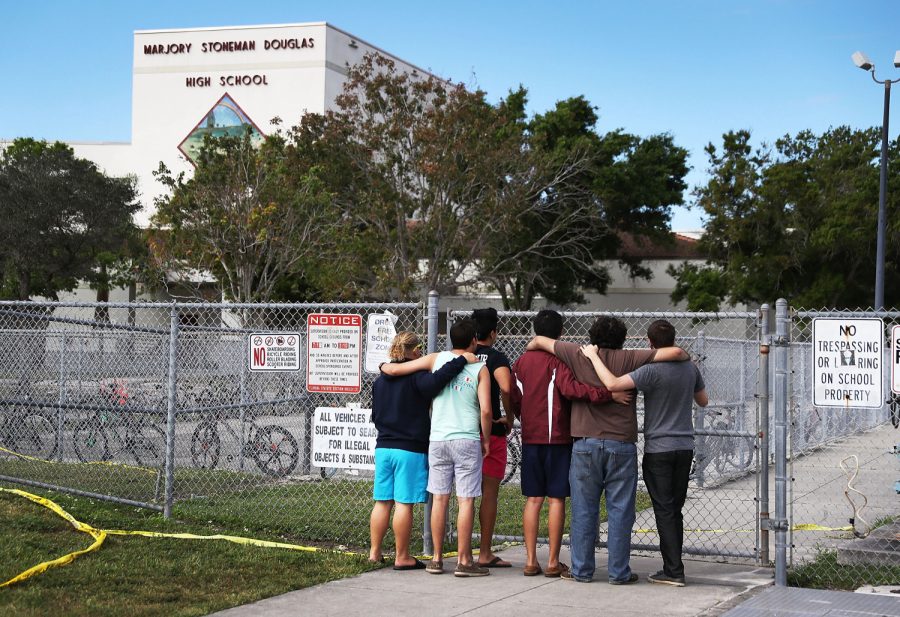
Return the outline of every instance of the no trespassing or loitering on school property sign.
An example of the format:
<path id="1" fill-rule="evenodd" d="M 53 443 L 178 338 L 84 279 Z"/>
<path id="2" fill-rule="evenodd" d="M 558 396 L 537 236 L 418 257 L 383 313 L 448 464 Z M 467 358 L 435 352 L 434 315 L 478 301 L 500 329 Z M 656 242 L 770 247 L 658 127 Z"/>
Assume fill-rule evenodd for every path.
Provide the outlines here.
<path id="1" fill-rule="evenodd" d="M 882 320 L 877 318 L 851 319 L 829 318 L 815 318 L 813 322 L 813 405 L 825 407 L 865 408 L 880 408 L 884 403 L 883 365 L 884 359 L 884 328 Z"/>

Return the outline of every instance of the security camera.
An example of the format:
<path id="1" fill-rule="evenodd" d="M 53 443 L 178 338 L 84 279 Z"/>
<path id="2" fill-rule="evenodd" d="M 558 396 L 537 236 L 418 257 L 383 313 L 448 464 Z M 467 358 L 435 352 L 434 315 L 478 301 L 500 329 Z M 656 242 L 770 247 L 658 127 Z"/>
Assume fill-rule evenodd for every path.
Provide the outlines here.
<path id="1" fill-rule="evenodd" d="M 859 51 L 855 51 L 851 57 L 856 66 L 864 70 L 870 70 L 874 68 L 874 63 L 869 59 L 867 55 Z M 895 56 L 895 64 L 899 58 L 896 57 Z"/>

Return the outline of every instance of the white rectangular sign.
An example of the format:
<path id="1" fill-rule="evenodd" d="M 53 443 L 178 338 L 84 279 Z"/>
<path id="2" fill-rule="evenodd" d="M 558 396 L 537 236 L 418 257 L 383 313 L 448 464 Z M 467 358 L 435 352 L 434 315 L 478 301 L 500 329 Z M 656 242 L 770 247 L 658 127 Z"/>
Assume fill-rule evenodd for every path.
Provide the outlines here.
<path id="1" fill-rule="evenodd" d="M 311 392 L 358 393 L 361 388 L 362 316 L 354 314 L 310 314 L 307 318 L 307 390 Z"/>
<path id="2" fill-rule="evenodd" d="M 365 370 L 369 373 L 379 373 L 379 364 L 390 361 L 389 351 L 396 333 L 395 324 L 397 316 L 390 314 L 369 314 L 366 335 Z"/>
<path id="3" fill-rule="evenodd" d="M 813 322 L 813 404 L 817 406 L 856 408 L 880 408 L 884 402 L 882 369 L 884 332 L 882 319 L 873 318 L 862 319 L 816 318 Z"/>
<path id="4" fill-rule="evenodd" d="M 891 330 L 891 389 L 894 394 L 900 394 L 900 326 L 894 325 Z"/>
<path id="5" fill-rule="evenodd" d="M 327 407 L 320 407 L 315 410 L 313 421 L 312 458 L 313 465 L 319 467 L 370 470 L 375 470 L 374 457 L 377 432 L 371 421 L 371 409 L 363 409 L 356 407 L 341 408 Z"/>
<path id="6" fill-rule="evenodd" d="M 262 333 L 253 333 L 248 336 L 248 359 L 250 371 L 298 371 L 300 367 L 300 334 L 295 332 L 264 332 Z"/>

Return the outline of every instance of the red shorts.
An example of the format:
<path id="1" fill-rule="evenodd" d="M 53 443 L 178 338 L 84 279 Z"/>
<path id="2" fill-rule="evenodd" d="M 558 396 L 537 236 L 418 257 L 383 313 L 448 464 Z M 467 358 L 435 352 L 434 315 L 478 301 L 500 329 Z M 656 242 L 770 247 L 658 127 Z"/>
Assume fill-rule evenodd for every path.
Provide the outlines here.
<path id="1" fill-rule="evenodd" d="M 502 479 L 505 475 L 507 460 L 507 445 L 505 436 L 490 435 L 490 449 L 488 455 L 483 461 L 482 474 L 489 477 Z"/>

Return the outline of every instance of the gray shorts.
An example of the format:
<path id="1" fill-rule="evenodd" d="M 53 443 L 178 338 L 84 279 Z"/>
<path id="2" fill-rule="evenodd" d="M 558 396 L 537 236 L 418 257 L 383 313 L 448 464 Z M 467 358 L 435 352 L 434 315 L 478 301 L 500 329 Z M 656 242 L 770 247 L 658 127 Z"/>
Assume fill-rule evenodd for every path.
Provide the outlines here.
<path id="1" fill-rule="evenodd" d="M 432 494 L 443 495 L 450 495 L 454 477 L 456 481 L 456 493 L 458 498 L 481 497 L 482 469 L 481 441 L 466 439 L 445 441 L 432 441 L 429 446 L 429 454 L 428 458 L 429 470 L 427 490 Z"/>

